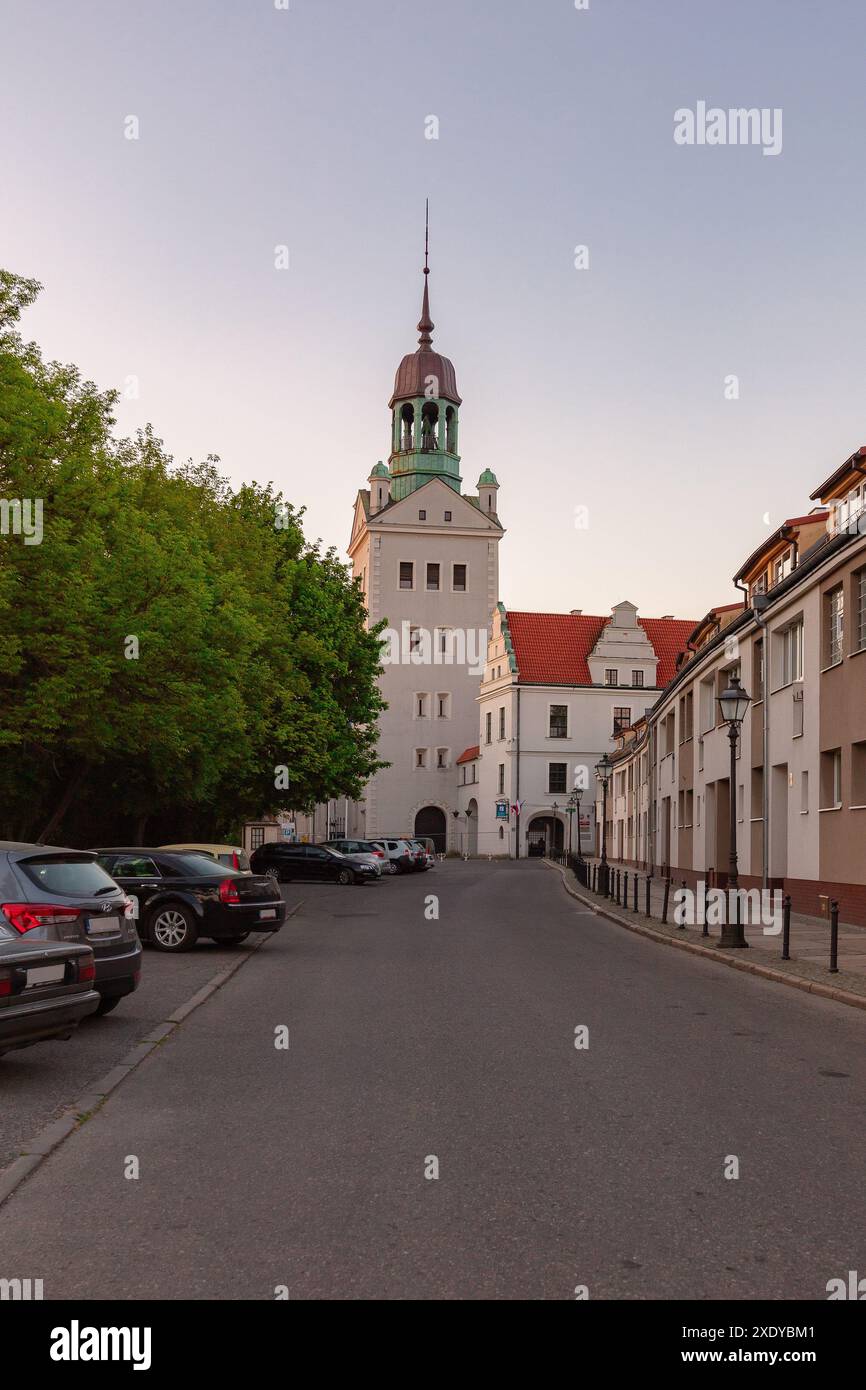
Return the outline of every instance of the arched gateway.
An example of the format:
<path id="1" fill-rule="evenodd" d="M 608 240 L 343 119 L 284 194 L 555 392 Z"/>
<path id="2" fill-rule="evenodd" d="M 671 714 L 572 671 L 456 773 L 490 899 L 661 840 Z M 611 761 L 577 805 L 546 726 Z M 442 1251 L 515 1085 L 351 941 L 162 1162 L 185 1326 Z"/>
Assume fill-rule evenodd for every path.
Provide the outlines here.
<path id="1" fill-rule="evenodd" d="M 446 847 L 447 824 L 445 814 L 441 808 L 434 806 L 427 806 L 420 809 L 415 816 L 414 833 L 417 837 L 426 837 L 432 839 L 437 853 L 445 853 Z"/>

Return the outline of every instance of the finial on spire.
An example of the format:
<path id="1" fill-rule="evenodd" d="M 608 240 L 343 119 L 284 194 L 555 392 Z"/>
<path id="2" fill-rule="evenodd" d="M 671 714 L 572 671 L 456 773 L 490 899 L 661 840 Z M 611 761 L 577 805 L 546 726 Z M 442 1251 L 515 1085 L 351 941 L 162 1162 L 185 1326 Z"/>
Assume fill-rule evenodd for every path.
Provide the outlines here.
<path id="1" fill-rule="evenodd" d="M 425 202 L 425 264 L 423 272 L 425 278 L 421 319 L 417 326 L 420 333 L 419 344 L 420 348 L 429 348 L 432 344 L 432 332 L 434 325 L 430 317 L 428 286 L 429 266 L 429 197 Z"/>

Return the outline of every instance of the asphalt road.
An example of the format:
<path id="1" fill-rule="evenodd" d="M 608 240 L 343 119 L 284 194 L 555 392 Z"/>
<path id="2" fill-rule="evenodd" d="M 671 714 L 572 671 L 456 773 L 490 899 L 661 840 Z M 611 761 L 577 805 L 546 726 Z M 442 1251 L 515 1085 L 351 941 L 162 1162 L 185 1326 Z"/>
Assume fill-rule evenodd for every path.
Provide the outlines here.
<path id="1" fill-rule="evenodd" d="M 864 1210 L 866 1059 L 863 1014 L 648 942 L 580 910 L 544 863 L 446 863 L 430 873 L 359 888 L 309 886 L 302 911 L 123 1083 L 102 1108 L 0 1208 L 0 1277 L 43 1277 L 46 1298 L 270 1298 L 284 1284 L 292 1299 L 573 1298 L 576 1285 L 587 1285 L 590 1298 L 826 1298 L 826 1281 L 866 1266 Z M 439 897 L 439 920 L 424 917 L 428 894 Z M 289 1027 L 289 1050 L 275 1048 L 275 1028 Z M 575 1028 L 589 1028 L 589 1048 L 575 1049 Z M 139 1160 L 138 1179 L 123 1176 L 130 1155 Z M 739 1162 L 739 1179 L 724 1176 L 732 1156 Z"/>

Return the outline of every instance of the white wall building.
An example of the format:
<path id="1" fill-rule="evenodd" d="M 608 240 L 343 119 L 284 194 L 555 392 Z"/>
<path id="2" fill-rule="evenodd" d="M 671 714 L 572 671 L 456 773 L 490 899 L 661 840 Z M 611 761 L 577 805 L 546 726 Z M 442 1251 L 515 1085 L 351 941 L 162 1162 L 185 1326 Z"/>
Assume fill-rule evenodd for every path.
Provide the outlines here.
<path id="1" fill-rule="evenodd" d="M 477 749 L 468 744 L 459 765 L 460 828 L 470 853 L 523 857 L 532 843 L 542 839 L 548 847 L 568 848 L 570 827 L 572 850 L 578 847 L 578 813 L 565 809 L 572 789 L 581 793 L 580 819 L 583 849 L 588 852 L 595 841 L 595 765 L 604 751 L 613 751 L 616 734 L 642 716 L 674 674 L 676 657 L 694 626 L 694 620 L 639 619 L 634 605 L 625 601 L 614 608 L 610 617 L 588 616 L 576 610 L 568 614 L 513 612 L 500 603 L 494 614 L 486 665 L 478 697 Z M 478 781 L 462 780 L 475 772 Z"/>

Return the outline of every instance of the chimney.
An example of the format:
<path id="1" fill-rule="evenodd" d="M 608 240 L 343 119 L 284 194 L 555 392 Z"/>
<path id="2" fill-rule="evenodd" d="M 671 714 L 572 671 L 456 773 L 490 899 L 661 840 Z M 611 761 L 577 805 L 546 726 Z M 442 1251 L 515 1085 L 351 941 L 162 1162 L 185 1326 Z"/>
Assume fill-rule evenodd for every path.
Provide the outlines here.
<path id="1" fill-rule="evenodd" d="M 662 616 L 661 621 L 673 621 L 673 615 L 670 614 Z"/>
<path id="2" fill-rule="evenodd" d="M 582 609 L 578 608 L 574 608 L 570 610 L 570 615 L 582 615 Z"/>

